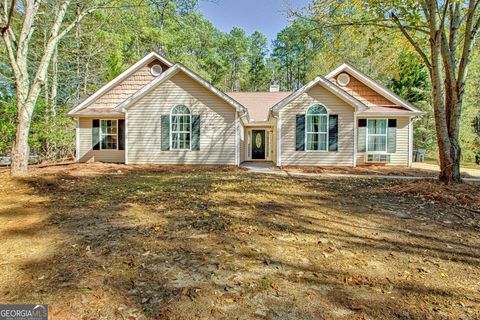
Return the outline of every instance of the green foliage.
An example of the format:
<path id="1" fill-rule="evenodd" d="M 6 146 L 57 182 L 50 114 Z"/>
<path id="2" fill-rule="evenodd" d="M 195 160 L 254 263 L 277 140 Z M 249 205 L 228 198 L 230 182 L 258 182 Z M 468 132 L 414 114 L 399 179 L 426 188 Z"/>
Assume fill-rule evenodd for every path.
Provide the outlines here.
<path id="1" fill-rule="evenodd" d="M 75 120 L 66 115 L 72 106 L 65 106 L 55 110 L 56 113 L 53 117 L 52 110 L 41 100 L 37 105 L 37 110 L 32 121 L 29 139 L 29 144 L 31 153 L 35 153 L 40 155 L 42 161 L 52 161 L 73 158 L 75 154 Z"/>
<path id="2" fill-rule="evenodd" d="M 17 116 L 16 103 L 13 99 L 8 103 L 2 104 L 0 108 L 0 155 L 9 153 L 13 143 L 15 135 L 16 119 Z"/>
<path id="3" fill-rule="evenodd" d="M 33 117 L 30 131 L 29 140 L 30 152 L 33 154 L 39 154 L 42 161 L 51 161 L 70 158 L 74 156 L 75 146 L 75 121 L 66 115 L 72 106 L 65 106 L 57 109 L 55 117 L 52 114 L 52 110 L 46 106 L 44 101 L 40 100 L 37 104 L 35 113 Z M 10 104 L 3 105 L 0 109 L 0 154 L 9 154 L 11 150 L 15 134 L 16 118 L 16 103 L 13 99 Z"/>
<path id="4" fill-rule="evenodd" d="M 466 87 L 461 121 L 462 125 L 460 129 L 460 141 L 462 148 L 462 160 L 466 162 L 475 162 L 475 155 L 480 155 L 480 131 L 477 131 L 476 125 L 480 115 L 480 90 L 479 92 L 480 84 L 480 43 L 477 43 L 472 58 L 471 66 L 469 72 L 469 80 Z"/>
<path id="5" fill-rule="evenodd" d="M 398 61 L 398 67 L 399 73 L 389 81 L 388 85 L 391 90 L 409 102 L 422 111 L 427 114 L 416 120 L 414 124 L 414 135 L 415 147 L 432 151 L 437 149 L 433 108 L 431 104 L 431 87 L 427 70 L 415 54 L 411 52 L 402 52 Z"/>
<path id="6" fill-rule="evenodd" d="M 278 70 L 277 79 L 282 89 L 291 91 L 301 87 L 308 81 L 308 72 L 310 65 L 316 54 L 323 44 L 323 38 L 321 34 L 310 31 L 315 30 L 314 26 L 302 20 L 294 20 L 292 24 L 288 26 L 279 32 L 273 44 L 274 47 L 272 57 L 278 61 Z"/>
<path id="7" fill-rule="evenodd" d="M 267 67 L 266 60 L 268 52 L 268 39 L 260 32 L 256 31 L 250 36 L 249 47 L 249 52 L 248 61 L 250 65 L 249 72 L 249 81 L 250 91 L 262 91 L 267 90 L 266 85 L 269 80 L 269 70 Z"/>

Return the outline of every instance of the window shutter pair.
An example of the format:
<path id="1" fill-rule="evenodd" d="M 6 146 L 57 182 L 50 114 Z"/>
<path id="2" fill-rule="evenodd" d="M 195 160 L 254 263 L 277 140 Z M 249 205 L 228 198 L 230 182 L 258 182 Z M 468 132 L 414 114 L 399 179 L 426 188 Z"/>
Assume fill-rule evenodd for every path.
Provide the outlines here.
<path id="1" fill-rule="evenodd" d="M 305 114 L 296 114 L 296 151 L 305 151 L 305 132 L 306 118 Z M 328 151 L 338 151 L 338 115 L 329 115 L 329 144 Z"/>
<path id="2" fill-rule="evenodd" d="M 170 150 L 170 115 L 161 115 L 161 150 L 166 151 Z M 192 122 L 191 145 L 191 150 L 196 151 L 200 151 L 200 115 L 192 115 Z"/>
<path id="3" fill-rule="evenodd" d="M 396 137 L 397 133 L 397 119 L 388 119 L 387 134 L 387 153 L 396 153 L 396 147 L 397 141 Z M 358 119 L 358 152 L 366 152 L 366 148 L 367 140 L 366 142 L 367 130 L 367 119 Z"/>
<path id="4" fill-rule="evenodd" d="M 95 150 L 100 150 L 100 121 L 99 119 L 95 119 L 93 120 L 92 121 L 92 149 Z M 117 125 L 118 148 L 120 150 L 125 150 L 125 121 L 124 119 L 121 119 L 117 120 L 118 127 Z"/>

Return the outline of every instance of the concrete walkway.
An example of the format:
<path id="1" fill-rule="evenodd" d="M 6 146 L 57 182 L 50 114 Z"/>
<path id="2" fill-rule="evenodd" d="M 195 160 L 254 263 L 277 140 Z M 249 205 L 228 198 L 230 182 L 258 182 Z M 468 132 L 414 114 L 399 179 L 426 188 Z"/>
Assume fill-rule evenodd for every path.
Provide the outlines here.
<path id="1" fill-rule="evenodd" d="M 249 169 L 250 173 L 261 174 L 270 174 L 283 176 L 298 177 L 323 178 L 350 178 L 373 179 L 380 179 L 403 180 L 433 180 L 438 179 L 435 177 L 402 176 L 382 175 L 377 175 L 373 174 L 369 175 L 353 174 L 343 174 L 321 173 L 309 173 L 293 171 L 283 170 L 279 170 L 275 169 L 275 165 L 270 162 L 246 162 L 241 165 L 241 167 Z M 480 177 L 476 177 L 472 178 L 464 178 L 464 182 L 475 183 L 480 183 Z"/>

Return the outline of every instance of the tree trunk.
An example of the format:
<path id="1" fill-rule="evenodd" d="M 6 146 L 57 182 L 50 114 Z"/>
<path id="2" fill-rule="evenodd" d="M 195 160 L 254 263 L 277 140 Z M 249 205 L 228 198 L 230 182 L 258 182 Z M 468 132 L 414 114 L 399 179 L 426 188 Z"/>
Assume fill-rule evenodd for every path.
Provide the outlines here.
<path id="1" fill-rule="evenodd" d="M 58 78 L 58 48 L 55 48 L 54 54 L 53 54 L 51 63 L 52 65 L 52 73 L 51 94 L 51 111 L 52 117 L 56 115 L 57 104 L 57 100 Z"/>
<path id="2" fill-rule="evenodd" d="M 29 134 L 30 126 L 31 111 L 33 111 L 34 104 L 29 103 L 23 104 L 19 103 L 18 108 L 19 112 L 17 120 L 15 139 L 12 149 L 12 155 L 10 173 L 13 176 L 21 176 L 27 174 L 28 167 L 29 153 L 28 138 Z"/>

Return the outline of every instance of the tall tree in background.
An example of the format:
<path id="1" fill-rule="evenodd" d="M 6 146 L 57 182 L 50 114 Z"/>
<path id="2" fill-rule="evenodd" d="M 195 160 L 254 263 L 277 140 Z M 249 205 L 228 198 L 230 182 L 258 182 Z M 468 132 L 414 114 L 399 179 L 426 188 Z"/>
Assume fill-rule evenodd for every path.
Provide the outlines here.
<path id="1" fill-rule="evenodd" d="M 239 76 L 241 70 L 247 58 L 247 54 L 249 46 L 249 39 L 245 36 L 245 32 L 242 28 L 234 27 L 226 37 L 225 44 L 225 54 L 230 64 L 230 83 L 229 90 L 233 91 L 237 91 L 240 89 Z"/>
<path id="2" fill-rule="evenodd" d="M 312 28 L 311 23 L 298 19 L 280 31 L 273 43 L 273 57 L 279 61 L 281 77 L 280 78 L 281 86 L 287 90 L 294 90 L 299 88 L 307 82 L 307 74 L 310 63 L 319 49 L 322 43 L 321 38 L 318 33 L 312 32 Z"/>
<path id="3" fill-rule="evenodd" d="M 15 89 L 17 108 L 17 118 L 15 138 L 12 150 L 12 156 L 11 175 L 26 175 L 29 156 L 28 140 L 31 122 L 34 110 L 47 76 L 48 69 L 59 42 L 67 34 L 87 15 L 97 9 L 99 5 L 89 3 L 86 7 L 85 1 L 81 1 L 73 5 L 71 0 L 54 1 L 43 4 L 40 0 L 20 1 L 17 6 L 15 0 L 10 1 L 4 0 L 1 5 L 2 11 L 0 15 L 1 32 L 15 80 Z M 42 51 L 38 46 L 33 54 L 42 56 L 36 66 L 32 67 L 29 62 L 33 60 L 29 50 L 35 35 L 35 31 L 40 23 L 48 32 L 47 40 Z M 52 18 L 40 14 L 41 7 L 45 11 L 53 13 Z"/>
<path id="4" fill-rule="evenodd" d="M 380 28 L 393 28 L 398 29 L 420 56 L 428 70 L 432 86 L 432 99 L 434 111 L 441 170 L 440 181 L 448 182 L 461 182 L 460 169 L 461 150 L 459 140 L 463 99 L 466 85 L 468 69 L 475 40 L 480 24 L 480 17 L 479 10 L 480 0 L 463 1 L 459 0 L 410 0 L 401 2 L 389 0 L 365 1 L 348 0 L 340 2 L 331 0 L 314 0 L 310 13 L 307 19 L 316 21 L 321 28 L 352 26 L 374 26 Z"/>
<path id="5" fill-rule="evenodd" d="M 266 60 L 268 52 L 268 41 L 265 35 L 257 31 L 250 36 L 250 40 L 249 53 L 248 60 L 250 65 L 249 74 L 249 91 L 258 91 L 261 89 L 266 90 L 265 86 L 267 79 L 267 72 Z"/>

